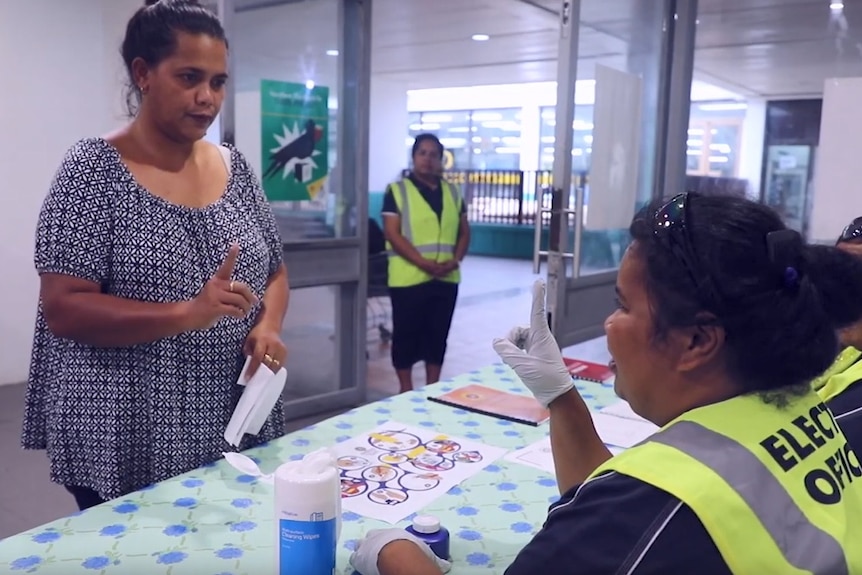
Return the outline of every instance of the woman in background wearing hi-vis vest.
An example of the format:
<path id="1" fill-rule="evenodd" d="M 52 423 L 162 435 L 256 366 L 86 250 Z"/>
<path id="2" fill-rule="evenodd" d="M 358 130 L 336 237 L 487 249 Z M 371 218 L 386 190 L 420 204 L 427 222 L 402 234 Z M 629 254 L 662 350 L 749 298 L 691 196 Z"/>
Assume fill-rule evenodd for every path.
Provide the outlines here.
<path id="1" fill-rule="evenodd" d="M 862 575 L 862 465 L 810 382 L 834 361 L 838 345 L 836 332 L 862 318 L 862 261 L 834 247 L 805 245 L 797 232 L 786 229 L 776 212 L 761 204 L 729 196 L 702 196 L 691 193 L 646 207 L 629 227 L 633 240 L 622 261 L 617 280 L 618 307 L 604 323 L 617 394 L 628 401 L 635 412 L 661 427 L 652 437 L 614 457 L 598 436 L 587 407 L 574 386 L 546 320 L 544 285 L 536 285 L 530 325 L 494 342 L 495 350 L 551 412 L 550 432 L 557 482 L 563 498 L 552 505 L 544 526 L 504 572 L 509 575 L 781 574 Z M 450 566 L 435 560 L 425 544 L 398 529 L 373 531 L 358 546 L 351 562 L 364 575 L 438 575 Z M 475 549 L 463 540 L 452 545 L 456 561 L 464 561 Z"/>
<path id="2" fill-rule="evenodd" d="M 440 178 L 444 148 L 438 138 L 431 134 L 422 134 L 416 137 L 412 150 L 413 169 L 410 176 L 389 185 L 384 198 L 382 212 L 389 256 L 388 276 L 393 322 L 391 353 L 401 392 L 413 390 L 412 369 L 417 362 L 425 362 L 426 384 L 439 382 L 449 332 L 457 298 L 460 275 L 459 266 L 467 251 L 469 243 L 469 227 L 464 203 L 458 187 Z"/>
<path id="3" fill-rule="evenodd" d="M 849 441 L 858 452 L 862 452 L 862 322 L 839 331 L 839 340 L 843 349 L 834 363 L 825 373 L 814 381 L 813 386 L 825 403 L 826 402 Z M 845 227 L 836 244 L 838 248 L 857 257 L 862 259 L 862 217 L 858 217 Z M 862 293 L 857 295 L 862 299 Z"/>

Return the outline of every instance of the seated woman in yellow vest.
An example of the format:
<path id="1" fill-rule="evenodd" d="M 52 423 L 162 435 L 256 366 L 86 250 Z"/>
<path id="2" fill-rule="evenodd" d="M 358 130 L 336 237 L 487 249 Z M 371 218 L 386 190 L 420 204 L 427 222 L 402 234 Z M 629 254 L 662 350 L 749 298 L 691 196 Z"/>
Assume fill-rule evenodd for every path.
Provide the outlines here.
<path id="1" fill-rule="evenodd" d="M 413 170 L 408 177 L 389 185 L 384 198 L 382 212 L 389 256 L 388 282 L 392 307 L 393 330 L 391 344 L 392 361 L 398 377 L 401 392 L 412 390 L 412 367 L 419 362 L 425 362 L 426 384 L 439 382 L 449 332 L 457 298 L 460 275 L 459 266 L 467 251 L 469 243 L 469 230 L 465 206 L 458 187 L 441 179 L 443 146 L 434 134 L 422 134 L 416 137 L 412 150 Z"/>
<path id="2" fill-rule="evenodd" d="M 862 319 L 862 261 L 832 247 L 806 245 L 769 207 L 741 198 L 682 194 L 663 204 L 658 202 L 638 214 L 629 229 L 634 240 L 623 257 L 617 280 L 618 307 L 604 323 L 617 392 L 637 413 L 660 426 L 660 430 L 640 444 L 613 458 L 596 432 L 587 407 L 574 387 L 546 321 L 544 285 L 536 285 L 530 328 L 514 329 L 508 338 L 494 341 L 496 351 L 551 413 L 550 434 L 561 501 L 552 505 L 545 524 L 506 570 L 506 575 L 782 574 L 855 575 L 862 573 L 862 465 L 810 382 L 834 361 L 837 347 L 836 330 Z M 351 562 L 364 575 L 437 575 L 450 567 L 432 556 L 429 548 L 398 529 L 373 531 L 358 545 Z M 453 543 L 458 558 L 471 555 L 469 541 Z M 481 524 L 470 528 L 482 534 Z"/>
<path id="3" fill-rule="evenodd" d="M 862 453 L 862 350 L 862 322 L 839 332 L 839 340 L 844 349 L 830 368 L 820 377 L 815 380 L 813 385 L 822 399 L 826 402 L 854 449 Z M 853 220 L 843 231 L 836 244 L 838 248 L 862 259 L 862 216 Z M 856 294 L 855 298 L 862 298 L 862 294 Z"/>

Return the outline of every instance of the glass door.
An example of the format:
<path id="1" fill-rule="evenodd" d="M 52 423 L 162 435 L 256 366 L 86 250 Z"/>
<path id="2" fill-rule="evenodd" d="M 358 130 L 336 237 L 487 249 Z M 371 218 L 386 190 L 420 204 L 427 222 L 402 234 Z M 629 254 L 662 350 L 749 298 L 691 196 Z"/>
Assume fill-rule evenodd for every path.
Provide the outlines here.
<path id="1" fill-rule="evenodd" d="M 360 403 L 365 399 L 365 298 L 367 282 L 367 187 L 371 1 L 363 0 L 221 0 L 230 39 L 233 94 L 221 120 L 224 138 L 235 143 L 260 177 L 279 224 L 292 295 L 282 334 L 289 351 L 286 367 L 288 376 L 284 394 L 286 415 L 291 419 Z"/>
<path id="2" fill-rule="evenodd" d="M 607 0 L 566 1 L 561 19 L 552 189 L 544 207 L 550 222 L 550 243 L 547 252 L 548 307 L 551 326 L 561 346 L 566 347 L 604 334 L 603 322 L 615 306 L 614 286 L 618 267 L 629 241 L 627 228 L 637 209 L 646 204 L 666 184 L 673 188 L 684 175 L 685 146 L 693 49 L 693 31 L 696 2 L 661 1 L 620 3 L 619 10 L 607 10 Z M 673 68 L 684 71 L 688 73 L 671 75 Z M 667 146 L 681 138 L 671 152 Z"/>

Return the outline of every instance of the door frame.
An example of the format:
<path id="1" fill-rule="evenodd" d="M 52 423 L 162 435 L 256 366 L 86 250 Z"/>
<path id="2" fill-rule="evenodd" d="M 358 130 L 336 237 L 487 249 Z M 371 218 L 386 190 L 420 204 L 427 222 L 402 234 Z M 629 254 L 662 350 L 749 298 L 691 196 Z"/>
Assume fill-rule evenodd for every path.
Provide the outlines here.
<path id="1" fill-rule="evenodd" d="M 571 157 L 575 83 L 577 78 L 578 36 L 582 0 L 563 0 L 562 5 L 558 62 L 554 168 L 554 199 L 551 210 L 551 242 L 548 247 L 547 264 L 547 305 L 549 323 L 560 347 L 567 347 L 600 336 L 604 333 L 604 320 L 615 308 L 616 270 L 585 276 L 580 275 L 580 260 L 583 230 L 583 194 L 581 186 L 572 191 Z M 651 198 L 656 199 L 685 189 L 687 137 L 693 69 L 697 12 L 697 0 L 663 0 L 663 37 L 660 53 L 661 59 L 658 82 L 658 112 Z M 571 252 L 567 252 L 569 219 L 574 223 L 574 244 Z M 568 210 L 570 193 L 577 193 L 574 210 Z"/>

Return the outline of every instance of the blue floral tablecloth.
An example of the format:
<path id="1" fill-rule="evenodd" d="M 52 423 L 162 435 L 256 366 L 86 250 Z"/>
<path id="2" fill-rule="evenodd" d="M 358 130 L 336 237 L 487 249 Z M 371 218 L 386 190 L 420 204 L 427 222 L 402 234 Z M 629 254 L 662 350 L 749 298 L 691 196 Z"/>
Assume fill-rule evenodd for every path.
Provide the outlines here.
<path id="1" fill-rule="evenodd" d="M 275 533 L 272 504 L 272 486 L 237 472 L 223 460 L 122 498 L 0 541 L 0 573 L 29 573 L 67 575 L 73 573 L 113 574 L 224 575 L 275 573 Z M 538 470 L 500 459 L 457 487 L 452 488 L 422 511 L 438 516 L 452 535 L 453 575 L 501 573 L 544 522 L 548 505 L 559 497 L 553 477 Z M 286 460 L 299 458 L 315 449 L 343 441 L 390 420 L 399 421 L 513 450 L 543 438 L 548 432 L 547 424 L 538 428 L 497 419 L 430 402 L 427 398 L 473 382 L 523 394 L 529 394 L 507 366 L 493 365 L 425 389 L 385 399 L 287 435 L 267 445 L 246 452 L 268 473 Z M 367 530 L 388 525 L 345 511 L 337 561 L 339 575 L 352 573 L 348 560 L 351 550 Z M 578 387 L 590 407 L 595 410 L 615 402 L 612 385 L 578 381 Z"/>

